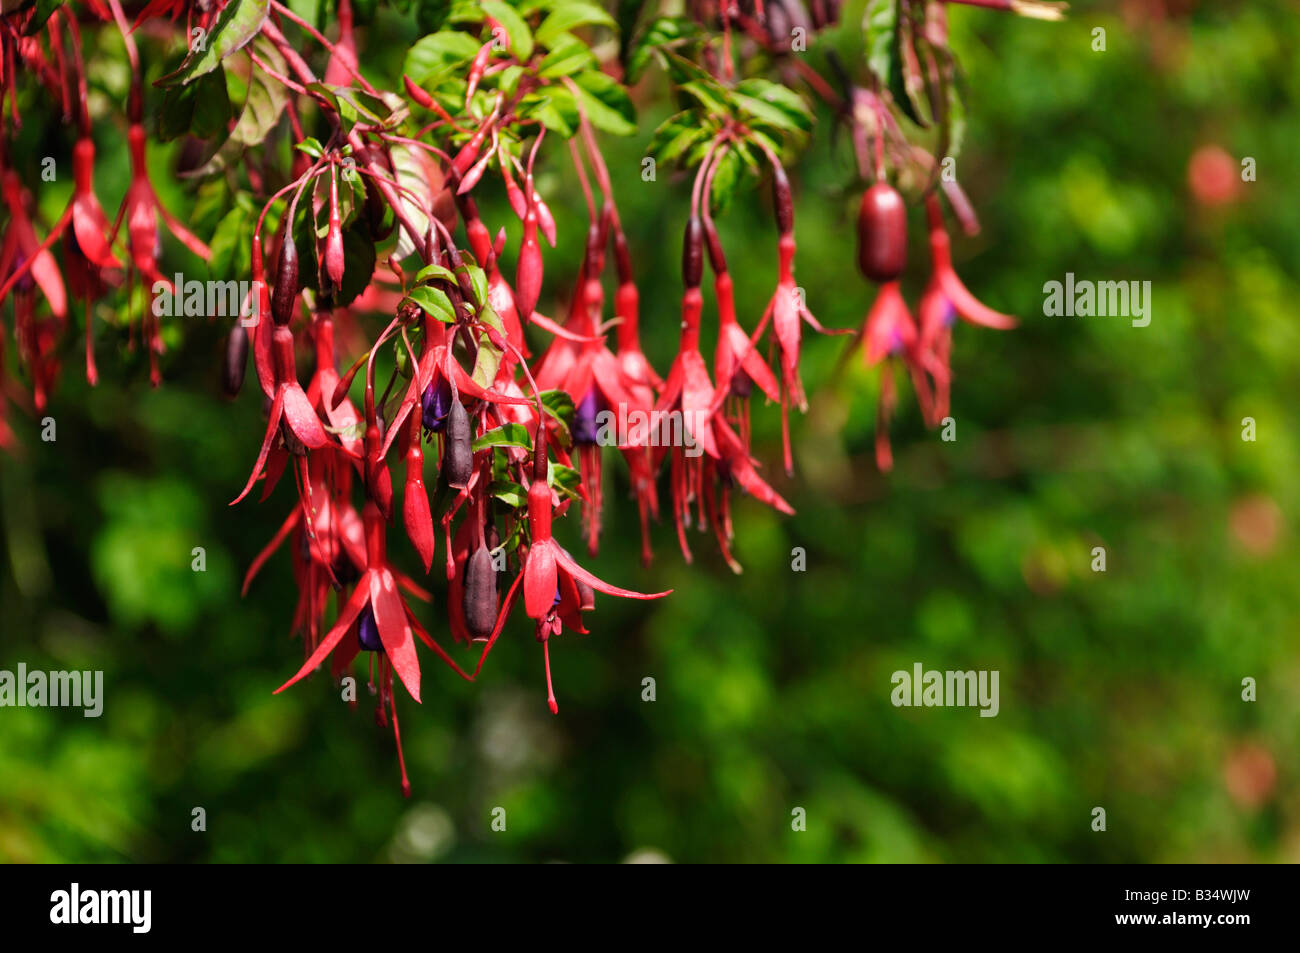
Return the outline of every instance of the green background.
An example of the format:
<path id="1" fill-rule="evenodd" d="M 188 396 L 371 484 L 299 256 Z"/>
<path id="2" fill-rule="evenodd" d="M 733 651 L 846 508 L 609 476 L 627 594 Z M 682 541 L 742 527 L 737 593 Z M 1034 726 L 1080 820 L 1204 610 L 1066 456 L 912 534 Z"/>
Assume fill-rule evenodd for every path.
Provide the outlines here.
<path id="1" fill-rule="evenodd" d="M 1024 320 L 1014 333 L 956 328 L 953 443 L 924 428 L 906 387 L 894 433 L 897 469 L 882 478 L 871 457 L 876 379 L 855 360 L 844 379 L 831 381 L 844 338 L 808 340 L 804 368 L 813 408 L 794 420 L 796 479 L 779 472 L 779 414 L 756 403 L 755 440 L 767 474 L 798 510 L 793 519 L 738 501 L 736 552 L 746 571 L 733 577 L 706 536 L 692 535 L 697 562 L 684 566 L 669 524 L 655 528 L 656 562 L 645 572 L 622 464 L 610 466 L 604 545 L 589 567 L 619 586 L 677 591 L 656 605 L 600 598 L 586 637 L 561 636 L 552 651 L 561 714 L 547 713 L 540 648 L 516 619 L 476 685 L 465 684 L 426 655 L 424 706 L 398 696 L 414 796 L 401 798 L 392 737 L 320 675 L 273 698 L 302 655 L 287 633 L 296 597 L 287 554 L 279 554 L 241 600 L 241 574 L 293 505 L 288 482 L 266 503 L 227 507 L 251 466 L 264 425 L 255 385 L 231 405 L 216 397 L 221 327 L 173 319 L 161 390 L 151 390 L 141 355 L 106 333 L 99 344 L 100 387 L 87 389 L 74 341 L 51 410 L 58 439 L 42 443 L 36 420 L 11 410 L 23 451 L 0 462 L 0 668 L 103 669 L 107 700 L 99 720 L 72 710 L 0 708 L 0 859 L 23 861 L 612 861 L 640 855 L 682 861 L 1300 861 L 1300 603 L 1294 519 L 1300 488 L 1296 425 L 1300 211 L 1295 188 L 1300 22 L 1289 3 L 1079 3 L 1059 25 L 953 6 L 952 41 L 968 75 L 969 128 L 957 171 L 984 224 L 978 238 L 954 238 L 958 270 L 977 297 Z M 662 373 L 676 348 L 679 246 L 690 186 L 664 170 L 642 182 L 640 153 L 667 106 L 655 76 L 638 93 L 643 123 L 636 139 L 605 144 L 641 281 L 645 346 Z M 796 166 L 798 281 L 825 325 L 857 327 L 874 295 L 855 269 L 853 164 L 822 110 L 812 147 Z M 775 239 L 765 190 L 748 189 L 721 221 L 743 324 L 751 329 L 775 283 Z M 999 670 L 1001 713 L 892 707 L 890 674 L 919 662 L 929 669 Z M 1118 317 L 1043 317 L 1043 284 L 1069 273 L 1085 279 L 1151 281 L 1155 304 L 1148 328 Z M 561 250 L 548 251 L 543 310 L 561 310 L 586 231 L 566 153 L 552 141 L 540 187 L 561 221 Z M 1256 161 L 1257 176 L 1224 205 L 1198 203 L 1188 184 L 1189 157 L 1207 144 Z M 123 127 L 104 112 L 96 186 L 111 215 L 128 183 Z M 29 114 L 23 157 L 71 154 L 68 128 Z M 155 181 L 173 209 L 190 201 L 168 172 L 172 149 L 154 149 Z M 921 215 L 913 207 L 911 300 L 927 277 Z M 415 27 L 385 18 L 369 43 L 410 44 Z M 47 217 L 59 214 L 71 184 L 59 181 L 38 195 Z M 489 228 L 519 229 L 499 199 L 484 205 Z M 435 605 L 417 610 L 440 636 L 444 585 L 434 579 Z M 396 56 L 362 56 L 390 86 Z M 396 532 L 390 550 L 410 569 L 414 553 Z M 190 571 L 194 546 L 206 549 L 206 573 Z M 1258 701 L 1242 701 L 1242 679 L 1257 680 Z M 558 532 L 578 552 L 576 517 Z M 193 808 L 206 810 L 207 832 L 191 831 Z M 1091 571 L 1095 546 L 1106 548 L 1106 572 Z M 806 550 L 807 571 L 791 571 L 794 547 Z M 642 701 L 643 678 L 655 678 L 657 701 Z M 493 808 L 506 809 L 506 831 L 491 830 Z M 1093 808 L 1106 809 L 1107 831 L 1092 830 Z M 794 809 L 806 810 L 806 831 L 791 830 Z M 1257 440 L 1242 440 L 1244 417 L 1254 418 Z"/>

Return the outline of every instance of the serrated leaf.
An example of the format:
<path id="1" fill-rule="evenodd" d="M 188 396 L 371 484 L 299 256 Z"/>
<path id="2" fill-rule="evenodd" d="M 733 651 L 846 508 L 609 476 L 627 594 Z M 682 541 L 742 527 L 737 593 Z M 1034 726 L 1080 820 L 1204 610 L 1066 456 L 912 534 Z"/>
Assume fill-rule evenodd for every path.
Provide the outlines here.
<path id="1" fill-rule="evenodd" d="M 270 0 L 230 0 L 219 16 L 202 46 L 193 47 L 177 70 L 157 81 L 157 85 L 164 87 L 186 84 L 215 69 L 224 59 L 241 49 L 258 36 L 269 15 Z"/>
<path id="2" fill-rule="evenodd" d="M 575 412 L 575 406 L 572 398 L 567 392 L 557 389 L 541 391 L 540 397 L 544 410 L 557 420 L 560 424 L 567 428 L 572 420 Z"/>
<path id="3" fill-rule="evenodd" d="M 726 92 L 703 81 L 691 81 L 681 85 L 679 90 L 695 99 L 709 115 L 727 115 L 730 111 L 724 99 Z"/>

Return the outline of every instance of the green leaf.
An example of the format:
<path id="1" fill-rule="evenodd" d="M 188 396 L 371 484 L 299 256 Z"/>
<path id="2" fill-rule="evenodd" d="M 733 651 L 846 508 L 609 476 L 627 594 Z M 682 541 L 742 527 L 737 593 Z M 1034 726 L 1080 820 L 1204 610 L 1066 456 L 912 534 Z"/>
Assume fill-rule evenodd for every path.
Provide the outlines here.
<path id="1" fill-rule="evenodd" d="M 577 491 L 581 483 L 581 475 L 579 471 L 568 466 L 560 465 L 548 460 L 548 484 L 562 494 L 574 499 L 579 499 Z"/>
<path id="2" fill-rule="evenodd" d="M 638 82 L 651 62 L 663 49 L 682 44 L 698 35 L 698 29 L 694 22 L 683 17 L 663 17 L 653 21 L 633 43 L 627 57 L 627 80 L 630 84 Z"/>
<path id="3" fill-rule="evenodd" d="M 486 432 L 473 441 L 472 448 L 475 453 L 491 447 L 497 447 L 504 446 L 531 449 L 532 444 L 528 429 L 524 425 L 516 423 L 507 423 L 499 427 L 495 428 Z"/>
<path id="4" fill-rule="evenodd" d="M 557 5 L 536 32 L 536 41 L 550 48 L 557 37 L 579 26 L 599 25 L 617 29 L 617 25 L 613 18 L 600 6 L 581 0 L 568 0 Z"/>
<path id="5" fill-rule="evenodd" d="M 37 0 L 34 11 L 23 32 L 23 36 L 34 36 L 43 28 L 51 15 L 64 4 L 64 0 Z M 6 4 L 6 14 L 11 12 Z"/>
<path id="6" fill-rule="evenodd" d="M 521 117 L 535 119 L 545 125 L 547 129 L 558 134 L 567 139 L 572 137 L 579 125 L 579 118 L 576 99 L 565 87 L 547 87 L 544 93 L 531 94 L 523 98 L 517 111 Z"/>
<path id="7" fill-rule="evenodd" d="M 298 143 L 295 147 L 306 154 L 317 159 L 321 158 L 323 154 L 323 148 L 317 139 L 313 137 L 309 137 Z"/>
<path id="8" fill-rule="evenodd" d="M 513 7 L 501 0 L 482 0 L 481 5 L 484 13 L 499 23 L 505 30 L 508 36 L 512 54 L 521 62 L 527 62 L 532 55 L 534 43 L 532 34 L 526 22 Z"/>
<path id="9" fill-rule="evenodd" d="M 735 99 L 741 108 L 757 118 L 782 129 L 810 132 L 813 125 L 813 116 L 806 102 L 798 93 L 780 84 L 757 78 L 744 81 L 737 85 Z"/>
<path id="10" fill-rule="evenodd" d="M 417 25 L 422 33 L 430 33 L 441 29 L 446 22 L 452 9 L 452 3 L 448 0 L 418 0 L 416 20 Z"/>
<path id="11" fill-rule="evenodd" d="M 520 484 L 513 481 L 492 481 L 489 485 L 489 493 L 512 508 L 519 508 L 527 504 L 527 490 Z"/>
<path id="12" fill-rule="evenodd" d="M 424 285 L 418 285 L 410 290 L 406 300 L 413 302 L 431 317 L 445 324 L 453 324 L 455 320 L 454 310 L 448 295 L 443 291 Z"/>
<path id="13" fill-rule="evenodd" d="M 158 134 L 161 141 L 169 141 L 190 132 L 200 139 L 212 138 L 226 131 L 231 113 L 231 107 L 224 68 L 220 67 L 200 77 L 197 82 L 188 85 L 168 88 L 165 93 L 159 120 Z"/>
<path id="14" fill-rule="evenodd" d="M 403 188 L 399 198 L 405 217 L 422 237 L 429 225 L 429 220 L 421 207 L 432 203 L 428 180 L 424 173 L 424 164 L 414 148 L 401 144 L 395 144 L 390 151 L 396 180 Z M 405 229 L 399 226 L 397 246 L 394 253 L 400 261 L 414 253 L 415 247 Z M 405 193 L 409 189 L 419 201 Z"/>
<path id="15" fill-rule="evenodd" d="M 201 46 L 194 46 L 177 70 L 157 81 L 157 85 L 164 87 L 186 84 L 216 69 L 224 59 L 241 49 L 257 37 L 269 15 L 270 0 L 230 0 L 217 19 L 211 32 Z"/>
<path id="16" fill-rule="evenodd" d="M 447 267 L 437 263 L 424 266 L 416 275 L 416 284 L 423 284 L 433 280 L 445 280 L 455 285 L 456 281 L 455 274 Z"/>
<path id="17" fill-rule="evenodd" d="M 715 85 L 699 81 L 691 81 L 681 85 L 679 90 L 695 99 L 705 110 L 709 115 L 720 116 L 728 115 L 731 111 L 725 100 L 726 92 Z"/>
<path id="18" fill-rule="evenodd" d="M 688 110 L 675 114 L 659 126 L 655 131 L 645 152 L 661 162 L 674 162 L 695 144 L 712 137 L 714 130 L 709 122 L 701 121 L 697 113 Z"/>
<path id="19" fill-rule="evenodd" d="M 573 399 L 567 392 L 557 389 L 552 389 L 541 392 L 540 396 L 544 409 L 552 416 L 567 427 L 573 418 L 575 407 Z"/>
<path id="20" fill-rule="evenodd" d="M 557 78 L 574 74 L 584 70 L 598 68 L 598 62 L 586 44 L 570 34 L 561 33 L 553 44 L 550 53 L 538 64 L 538 74 L 544 78 Z"/>
<path id="21" fill-rule="evenodd" d="M 279 121 L 287 103 L 288 95 L 284 86 L 259 69 L 253 68 L 250 73 L 248 91 L 240 118 L 223 145 L 201 168 L 181 175 L 185 178 L 209 176 L 237 163 L 247 148 L 261 143 Z M 283 58 L 269 41 L 259 37 L 255 45 L 259 58 L 278 71 L 285 66 Z"/>
<path id="22" fill-rule="evenodd" d="M 208 263 L 209 274 L 213 280 L 232 280 L 250 273 L 251 263 L 251 243 L 254 219 L 245 208 L 237 203 L 220 221 L 210 241 L 211 257 Z"/>
<path id="23" fill-rule="evenodd" d="M 489 388 L 495 380 L 503 352 L 491 343 L 486 333 L 480 332 L 478 336 L 478 348 L 472 378 L 480 387 Z M 504 339 L 505 329 L 499 317 L 491 307 L 484 303 L 479 312 L 478 320 L 492 328 Z"/>
<path id="24" fill-rule="evenodd" d="M 435 86 L 442 80 L 453 74 L 458 67 L 469 61 L 477 54 L 480 44 L 466 33 L 453 30 L 445 30 L 426 36 L 415 43 L 407 53 L 403 65 L 403 71 L 414 82 L 423 86 Z"/>
<path id="25" fill-rule="evenodd" d="M 733 148 L 726 151 L 718 161 L 713 176 L 711 191 L 711 206 L 714 214 L 721 215 L 727 210 L 745 171 L 745 160 L 738 150 Z"/>
<path id="26" fill-rule="evenodd" d="M 868 67 L 883 84 L 887 81 L 892 69 L 892 55 L 897 16 L 897 0 L 870 0 L 864 12 L 863 23 L 863 32 L 866 49 Z"/>
<path id="27" fill-rule="evenodd" d="M 904 23 L 899 11 L 898 0 L 871 0 L 864 13 L 863 27 L 868 53 L 868 65 L 905 115 L 917 125 L 926 126 L 907 87 L 903 62 Z"/>
<path id="28" fill-rule="evenodd" d="M 578 87 L 582 106 L 590 123 L 598 129 L 616 135 L 634 135 L 637 131 L 635 109 L 625 88 L 608 74 L 593 69 L 578 75 L 574 81 Z"/>

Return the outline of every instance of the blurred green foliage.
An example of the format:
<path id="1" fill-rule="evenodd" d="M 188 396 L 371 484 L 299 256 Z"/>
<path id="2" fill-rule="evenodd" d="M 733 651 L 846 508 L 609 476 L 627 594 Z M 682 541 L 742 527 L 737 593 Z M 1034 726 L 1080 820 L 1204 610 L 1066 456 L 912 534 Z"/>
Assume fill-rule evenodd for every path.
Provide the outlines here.
<path id="1" fill-rule="evenodd" d="M 662 856 L 679 861 L 1300 861 L 1300 593 L 1295 526 L 1300 480 L 1296 424 L 1300 219 L 1293 179 L 1300 133 L 1300 21 L 1292 4 L 1129 1 L 1077 5 L 1060 25 L 953 6 L 952 39 L 967 72 L 969 127 L 958 173 L 984 224 L 979 237 L 955 240 L 959 273 L 984 302 L 1024 318 L 1015 333 L 955 330 L 954 443 L 924 429 L 906 391 L 894 433 L 898 465 L 888 478 L 876 473 L 871 452 L 876 381 L 854 362 L 835 380 L 843 338 L 806 343 L 811 414 L 794 420 L 796 478 L 779 473 L 779 414 L 756 405 L 755 436 L 772 479 L 799 511 L 789 520 L 742 500 L 735 517 L 743 576 L 732 576 L 703 535 L 685 566 L 668 525 L 657 528 L 654 567 L 640 569 L 635 515 L 621 467 L 612 467 L 606 538 L 591 568 L 616 584 L 677 592 L 653 606 L 600 598 L 590 637 L 563 636 L 552 651 L 561 715 L 547 713 L 539 646 L 516 620 L 475 686 L 427 660 L 424 706 L 398 698 L 414 797 L 402 800 L 391 736 L 321 675 L 272 698 L 302 656 L 288 632 L 296 596 L 286 554 L 277 556 L 241 600 L 239 576 L 291 508 L 291 483 L 265 503 L 226 507 L 252 463 L 264 419 L 255 386 L 232 405 L 216 399 L 221 328 L 199 322 L 172 336 L 162 389 L 150 390 L 141 353 L 101 341 L 101 386 L 87 389 L 71 354 L 52 407 L 58 440 L 42 443 L 37 422 L 14 415 L 24 452 L 0 462 L 0 667 L 104 669 L 106 702 L 99 720 L 72 710 L 0 709 L 0 859 L 35 861 L 583 861 Z M 874 294 L 854 270 L 854 165 L 823 108 L 812 148 L 797 166 L 798 279 L 825 325 L 856 327 Z M 607 150 L 637 260 L 647 351 L 662 371 L 677 346 L 678 252 L 689 182 L 640 179 L 641 149 L 668 107 L 653 75 L 641 91 L 642 133 Z M 740 195 L 721 223 L 744 325 L 752 327 L 774 285 L 775 241 L 765 190 Z M 1044 318 L 1042 284 L 1065 276 L 1152 281 L 1155 307 L 1149 328 L 1118 318 Z M 1002 710 L 893 708 L 890 674 L 920 661 L 929 669 L 997 669 Z M 555 142 L 539 186 L 555 205 L 563 242 L 548 258 L 544 310 L 559 310 L 581 252 L 583 212 L 565 154 Z M 1188 187 L 1189 157 L 1208 144 L 1256 161 L 1258 178 L 1218 207 L 1197 202 Z M 97 185 L 110 209 L 127 186 L 127 160 L 105 120 Z M 68 129 L 29 120 L 32 154 L 68 155 Z M 382 16 L 369 43 L 410 44 L 416 27 Z M 916 215 L 908 293 L 918 293 L 927 267 Z M 517 248 L 518 224 L 498 200 L 484 214 Z M 51 187 L 40 203 L 56 215 L 67 195 Z M 392 550 L 409 569 L 414 555 L 395 533 Z M 206 573 L 191 572 L 192 547 L 205 548 Z M 1106 808 L 1107 832 L 1090 829 L 1094 806 Z M 1093 547 L 1106 547 L 1107 571 L 1092 572 Z M 1245 677 L 1258 681 L 1258 702 L 1241 700 Z M 193 808 L 206 809 L 207 832 L 191 831 Z M 163 200 L 181 207 L 186 192 L 171 182 Z M 493 808 L 506 808 L 507 830 L 490 829 Z M 807 571 L 791 571 L 793 548 L 805 548 Z M 1254 418 L 1259 439 L 1242 441 L 1242 418 Z M 643 678 L 655 678 L 657 701 L 642 702 Z M 792 831 L 793 809 L 806 810 L 807 831 Z M 399 58 L 372 56 L 383 79 Z M 433 631 L 445 590 L 434 580 Z M 559 533 L 576 546 L 574 518 Z"/>

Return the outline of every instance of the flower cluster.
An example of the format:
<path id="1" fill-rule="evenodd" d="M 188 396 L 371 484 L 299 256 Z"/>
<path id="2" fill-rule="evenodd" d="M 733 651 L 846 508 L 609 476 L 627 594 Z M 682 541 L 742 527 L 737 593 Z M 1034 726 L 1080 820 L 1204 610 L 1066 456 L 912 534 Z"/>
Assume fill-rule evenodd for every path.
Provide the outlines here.
<path id="1" fill-rule="evenodd" d="M 161 265 L 163 227 L 198 260 L 246 263 L 251 290 L 229 322 L 220 383 L 231 400 L 243 390 L 249 358 L 268 413 L 264 435 L 235 504 L 292 482 L 290 511 L 247 572 L 245 590 L 276 551 L 287 549 L 298 591 L 292 627 L 303 636 L 303 663 L 284 689 L 327 663 L 338 678 L 365 653 L 381 724 L 391 723 L 402 761 L 394 681 L 421 700 L 420 644 L 464 679 L 475 680 L 520 600 L 542 650 L 549 708 L 559 711 L 550 668 L 551 637 L 584 632 L 598 595 L 659 599 L 608 584 L 585 569 L 552 535 L 553 521 L 577 506 L 589 555 L 601 542 L 606 463 L 621 458 L 640 517 L 643 561 L 652 560 L 650 526 L 667 509 L 688 562 L 687 527 L 708 529 L 734 571 L 732 497 L 738 490 L 785 514 L 792 508 L 762 475 L 751 445 L 751 401 L 756 391 L 780 409 L 786 472 L 793 472 L 789 412 L 809 406 L 800 370 L 805 325 L 820 334 L 850 334 L 821 326 L 796 282 L 795 200 L 784 163 L 813 126 L 804 87 L 848 125 L 867 187 L 859 215 L 859 268 L 882 287 L 858 337 L 868 366 L 883 365 L 879 466 L 891 466 L 884 425 L 894 404 L 894 364 L 908 371 L 929 424 L 948 413 L 953 315 L 993 328 L 1014 322 L 976 302 L 954 272 L 934 171 L 947 148 L 952 71 L 941 2 L 874 0 L 863 34 L 871 54 L 862 86 L 829 54 L 841 92 L 789 48 L 786 36 L 839 27 L 839 3 L 739 2 L 693 5 L 690 17 L 632 17 L 630 43 L 597 43 L 621 26 L 601 5 L 573 0 L 449 4 L 405 57 L 399 92 L 379 87 L 362 73 L 352 4 L 339 0 L 328 23 L 310 23 L 280 0 L 152 0 L 130 19 L 120 0 L 92 0 L 81 6 L 37 4 L 0 17 L 0 121 L 19 128 L 20 103 L 51 96 L 75 129 L 72 199 L 42 237 L 22 170 L 0 135 L 0 176 L 7 215 L 0 252 L 0 305 L 12 299 L 17 363 L 38 413 L 52 400 L 72 299 L 84 303 L 85 375 L 95 385 L 96 302 L 117 296 L 115 329 L 139 330 L 155 387 L 162 381 L 163 334 L 153 296 L 174 290 Z M 638 277 L 598 135 L 635 132 L 629 88 L 652 61 L 660 64 L 688 105 L 656 130 L 650 156 L 694 172 L 682 257 L 681 333 L 676 355 L 661 377 L 640 347 Z M 94 189 L 95 142 L 82 28 L 97 21 L 120 37 L 130 65 L 124 131 L 132 181 L 111 224 Z M 758 320 L 742 321 L 715 217 L 746 178 L 770 180 L 776 256 L 772 297 Z M 184 175 L 209 181 L 226 200 L 218 234 L 205 243 L 161 204 L 148 171 L 145 93 L 158 98 L 158 137 L 221 141 L 213 151 L 181 149 Z M 537 186 L 539 161 L 567 154 L 586 201 L 586 233 L 573 284 L 544 298 L 548 254 L 563 228 Z M 932 272 L 914 321 L 902 294 L 908 212 L 898 185 L 920 197 L 928 212 Z M 446 579 L 446 632 L 479 657 L 460 664 L 411 608 L 433 595 L 392 561 L 389 546 L 408 547 L 427 575 L 438 565 Z M 517 245 L 484 221 L 476 197 L 500 189 L 520 225 Z M 137 35 L 162 48 L 187 40 L 179 65 L 149 83 Z M 941 130 L 939 148 L 923 151 L 906 138 L 898 116 Z M 702 337 L 707 259 L 717 320 L 711 363 Z M 605 413 L 650 422 L 609 436 Z M 941 185 L 968 222 L 970 210 L 953 182 Z M 1041 14 L 1042 4 L 978 4 Z M 559 297 L 568 313 L 550 318 L 540 308 Z M 927 93 L 931 116 L 917 114 L 917 90 Z M 15 440 L 0 412 L 0 447 Z M 244 110 L 232 111 L 230 90 L 243 90 Z"/>

